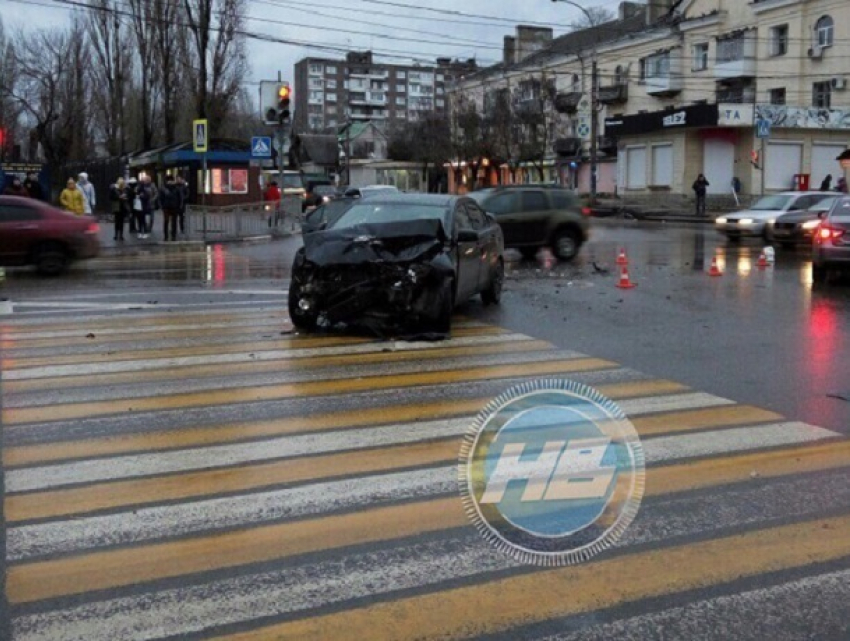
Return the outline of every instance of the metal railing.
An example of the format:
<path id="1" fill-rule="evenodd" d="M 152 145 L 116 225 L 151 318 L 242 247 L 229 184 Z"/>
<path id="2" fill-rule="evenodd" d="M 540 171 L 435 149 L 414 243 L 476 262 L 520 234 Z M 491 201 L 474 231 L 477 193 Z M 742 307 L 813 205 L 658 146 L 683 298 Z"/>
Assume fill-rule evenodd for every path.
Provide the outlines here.
<path id="1" fill-rule="evenodd" d="M 265 202 L 240 204 L 231 206 L 217 207 L 191 205 L 187 207 L 186 216 L 187 233 L 192 237 L 200 237 L 206 240 L 211 239 L 241 238 L 254 236 L 283 234 L 299 229 L 302 220 L 301 197 L 297 195 L 291 196 L 283 196 L 278 206 Z"/>

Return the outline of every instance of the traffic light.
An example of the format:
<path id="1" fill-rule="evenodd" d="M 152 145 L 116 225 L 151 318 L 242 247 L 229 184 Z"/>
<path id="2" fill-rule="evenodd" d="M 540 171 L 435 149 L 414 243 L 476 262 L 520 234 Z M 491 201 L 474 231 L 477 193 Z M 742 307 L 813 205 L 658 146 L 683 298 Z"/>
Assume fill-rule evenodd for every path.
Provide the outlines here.
<path id="1" fill-rule="evenodd" d="M 291 105 L 292 90 L 289 82 L 269 81 L 262 81 L 260 88 L 261 110 L 264 120 L 267 125 L 285 125 L 290 123 L 291 119 Z"/>
<path id="2" fill-rule="evenodd" d="M 280 124 L 289 124 L 291 113 L 290 111 L 291 91 L 289 83 L 283 83 L 278 90 L 278 117 Z"/>

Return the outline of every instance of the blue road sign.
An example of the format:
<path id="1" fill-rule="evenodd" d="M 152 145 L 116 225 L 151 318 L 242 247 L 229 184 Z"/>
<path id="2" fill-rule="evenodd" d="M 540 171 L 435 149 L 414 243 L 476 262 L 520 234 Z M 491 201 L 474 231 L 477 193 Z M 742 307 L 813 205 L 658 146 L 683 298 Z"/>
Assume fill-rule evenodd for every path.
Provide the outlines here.
<path id="1" fill-rule="evenodd" d="M 770 137 L 771 123 L 769 120 L 763 119 L 758 119 L 756 123 L 756 136 L 759 138 L 766 138 Z"/>
<path id="2" fill-rule="evenodd" d="M 251 146 L 251 156 L 254 158 L 272 158 L 272 146 L 270 137 L 252 137 Z"/>

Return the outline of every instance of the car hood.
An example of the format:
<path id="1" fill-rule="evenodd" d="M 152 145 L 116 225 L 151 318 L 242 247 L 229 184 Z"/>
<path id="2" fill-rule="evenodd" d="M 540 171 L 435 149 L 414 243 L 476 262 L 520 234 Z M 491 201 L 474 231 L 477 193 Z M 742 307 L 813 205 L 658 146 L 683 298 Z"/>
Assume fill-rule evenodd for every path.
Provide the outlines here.
<path id="1" fill-rule="evenodd" d="M 775 218 L 783 214 L 782 210 L 744 210 L 727 215 L 727 219 L 731 219 L 738 220 L 744 218 L 750 218 L 759 221 L 767 220 Z"/>
<path id="2" fill-rule="evenodd" d="M 432 256 L 440 252 L 445 245 L 447 238 L 442 221 L 435 218 L 403 222 L 363 224 L 346 228 L 321 231 L 304 236 L 305 258 L 312 263 L 320 266 L 385 262 L 402 263 L 414 261 Z"/>
<path id="3" fill-rule="evenodd" d="M 784 214 L 776 218 L 776 223 L 800 223 L 818 219 L 817 213 L 809 212 L 796 212 Z"/>

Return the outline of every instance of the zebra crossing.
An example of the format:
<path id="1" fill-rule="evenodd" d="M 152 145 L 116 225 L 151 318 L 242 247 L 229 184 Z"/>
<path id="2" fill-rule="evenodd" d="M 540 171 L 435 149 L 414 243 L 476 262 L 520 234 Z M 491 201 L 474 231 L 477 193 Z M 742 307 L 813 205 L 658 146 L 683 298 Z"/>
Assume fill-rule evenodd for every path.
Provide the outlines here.
<path id="1" fill-rule="evenodd" d="M 716 396 L 495 326 L 459 317 L 449 342 L 380 341 L 356 335 L 296 335 L 279 307 L 245 309 L 95 313 L 68 319 L 10 319 L 0 322 L 2 389 L 6 606 L 13 639 L 281 638 L 286 639 L 527 638 L 619 638 L 671 622 L 679 609 L 688 611 L 702 638 L 727 638 L 713 617 L 732 611 L 766 635 L 764 625 L 789 630 L 781 615 L 760 622 L 758 612 L 772 598 L 794 603 L 803 592 L 847 598 L 850 539 L 850 442 L 831 431 Z M 617 548 L 583 565 L 547 570 L 522 565 L 488 546 L 467 520 L 457 488 L 457 459 L 462 436 L 482 406 L 513 384 L 541 377 L 566 377 L 592 386 L 621 405 L 642 438 L 647 460 L 646 496 L 640 513 Z M 818 620 L 825 634 L 850 627 L 850 614 L 831 611 Z"/>

